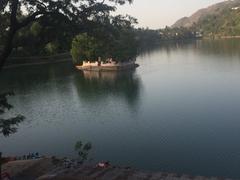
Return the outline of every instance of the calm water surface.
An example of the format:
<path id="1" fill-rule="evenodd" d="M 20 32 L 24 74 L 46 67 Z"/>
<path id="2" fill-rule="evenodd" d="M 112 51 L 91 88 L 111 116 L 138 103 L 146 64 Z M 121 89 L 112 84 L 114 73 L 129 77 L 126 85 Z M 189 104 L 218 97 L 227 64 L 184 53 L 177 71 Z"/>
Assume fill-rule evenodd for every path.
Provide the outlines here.
<path id="1" fill-rule="evenodd" d="M 14 90 L 16 95 L 9 100 L 15 107 L 9 115 L 21 113 L 28 119 L 20 125 L 17 133 L 6 138 L 0 135 L 0 149 L 6 155 L 22 155 L 32 151 L 47 155 L 66 156 L 75 157 L 74 146 L 78 140 L 91 141 L 94 147 L 91 156 L 95 161 L 108 160 L 117 165 L 130 166 L 140 169 L 184 173 L 196 175 L 217 176 L 240 178 L 240 40 L 224 40 L 219 41 L 202 41 L 172 44 L 150 49 L 140 55 L 136 60 L 141 66 L 135 71 L 122 74 L 112 73 L 83 73 L 74 69 L 70 63 L 65 63 L 7 69 L 0 75 L 0 91 Z"/>

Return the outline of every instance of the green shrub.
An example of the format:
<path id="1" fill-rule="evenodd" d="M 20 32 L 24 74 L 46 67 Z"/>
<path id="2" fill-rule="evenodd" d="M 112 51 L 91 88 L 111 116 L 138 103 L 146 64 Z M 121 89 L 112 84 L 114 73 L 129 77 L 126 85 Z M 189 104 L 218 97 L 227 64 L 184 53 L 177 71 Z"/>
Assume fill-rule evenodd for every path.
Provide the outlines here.
<path id="1" fill-rule="evenodd" d="M 84 34 L 80 34 L 75 37 L 72 42 L 71 54 L 73 59 L 73 63 L 76 64 L 80 64 L 85 60 L 89 61 L 93 61 L 97 60 L 97 57 L 101 55 L 98 53 L 97 53 L 99 45 L 98 44 L 97 40 L 93 37 L 90 36 L 86 33 L 82 33 Z"/>
<path id="2" fill-rule="evenodd" d="M 83 61 L 96 61 L 100 56 L 103 61 L 107 59 L 108 58 L 113 58 L 114 60 L 121 61 L 127 61 L 130 59 L 135 57 L 137 53 L 137 41 L 136 41 L 134 32 L 129 30 L 121 30 L 118 36 L 112 38 L 111 40 L 97 39 L 91 36 L 90 36 L 86 33 L 80 34 L 75 37 L 72 42 L 71 54 L 73 59 L 73 63 L 76 64 L 82 64 Z"/>
<path id="3" fill-rule="evenodd" d="M 41 32 L 42 31 L 42 27 L 39 22 L 34 22 L 30 28 L 30 31 L 34 36 L 38 36 Z"/>
<path id="4" fill-rule="evenodd" d="M 56 54 L 58 51 L 58 47 L 59 47 L 58 43 L 54 42 L 48 42 L 50 43 L 46 44 L 45 49 L 46 53 L 50 55 Z"/>

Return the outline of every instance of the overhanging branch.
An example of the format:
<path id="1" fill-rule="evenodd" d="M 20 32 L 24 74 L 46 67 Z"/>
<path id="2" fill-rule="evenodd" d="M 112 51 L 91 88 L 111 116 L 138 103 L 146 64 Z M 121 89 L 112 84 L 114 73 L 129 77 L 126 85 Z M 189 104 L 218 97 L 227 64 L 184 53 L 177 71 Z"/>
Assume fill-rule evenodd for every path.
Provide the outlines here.
<path id="1" fill-rule="evenodd" d="M 0 12 L 4 10 L 7 5 L 9 0 L 0 0 Z"/>

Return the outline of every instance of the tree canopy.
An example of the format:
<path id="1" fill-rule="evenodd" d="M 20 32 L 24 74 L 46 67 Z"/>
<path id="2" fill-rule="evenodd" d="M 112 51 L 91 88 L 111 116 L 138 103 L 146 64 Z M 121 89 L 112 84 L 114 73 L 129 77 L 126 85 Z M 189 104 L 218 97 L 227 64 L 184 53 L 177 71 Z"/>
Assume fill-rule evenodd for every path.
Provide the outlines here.
<path id="1" fill-rule="evenodd" d="M 78 35 L 73 39 L 71 52 L 73 59 L 74 64 L 76 64 L 80 63 L 85 60 L 96 60 L 97 58 L 97 50 L 99 50 L 100 46 L 99 42 L 93 37 L 89 36 L 87 33 L 83 33 Z"/>
<path id="2" fill-rule="evenodd" d="M 137 43 L 134 25 L 137 21 L 133 18 L 129 16 L 122 16 L 113 16 L 103 20 L 101 26 L 97 26 L 91 30 L 87 33 L 82 33 L 78 35 L 73 39 L 71 52 L 74 62 L 75 63 L 80 64 L 84 60 L 92 61 L 96 61 L 99 56 L 103 61 L 109 58 L 113 58 L 114 60 L 121 61 L 127 61 L 132 58 L 136 56 L 137 52 L 138 43 Z"/>
<path id="3" fill-rule="evenodd" d="M 29 0 L 1 0 L 0 7 L 0 20 L 4 17 L 4 21 L 0 21 L 1 39 L 4 42 L 0 48 L 0 68 L 2 68 L 12 51 L 14 38 L 19 31 L 37 21 L 51 24 L 63 22 L 69 25 L 68 29 L 76 31 L 83 30 L 97 23 L 101 23 L 102 17 L 108 17 L 112 11 L 115 11 L 117 4 L 122 5 L 127 2 L 131 3 L 133 0 L 110 0 L 106 1 L 90 0 Z M 39 33 L 35 29 L 39 29 L 35 23 L 35 27 L 31 27 L 33 34 Z M 52 49 L 53 45 L 54 44 L 50 44 L 45 48 Z M 41 26 L 44 28 L 46 26 Z M 56 44 L 58 42 L 53 42 Z"/>

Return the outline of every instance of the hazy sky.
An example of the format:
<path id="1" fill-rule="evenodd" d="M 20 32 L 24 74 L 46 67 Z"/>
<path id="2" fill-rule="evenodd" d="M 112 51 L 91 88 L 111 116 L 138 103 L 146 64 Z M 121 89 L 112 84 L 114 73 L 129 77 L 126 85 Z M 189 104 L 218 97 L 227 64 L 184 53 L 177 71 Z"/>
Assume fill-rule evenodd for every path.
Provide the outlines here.
<path id="1" fill-rule="evenodd" d="M 155 29 L 165 27 L 166 25 L 170 26 L 171 25 L 177 20 L 182 17 L 187 16 L 189 16 L 197 10 L 206 7 L 215 3 L 225 1 L 223 0 L 134 0 L 134 3 L 130 5 L 127 4 L 121 7 L 118 7 L 117 13 L 122 14 L 128 14 L 133 16 L 137 18 L 139 23 L 139 25 L 137 26 L 143 27 L 147 27 Z"/>

